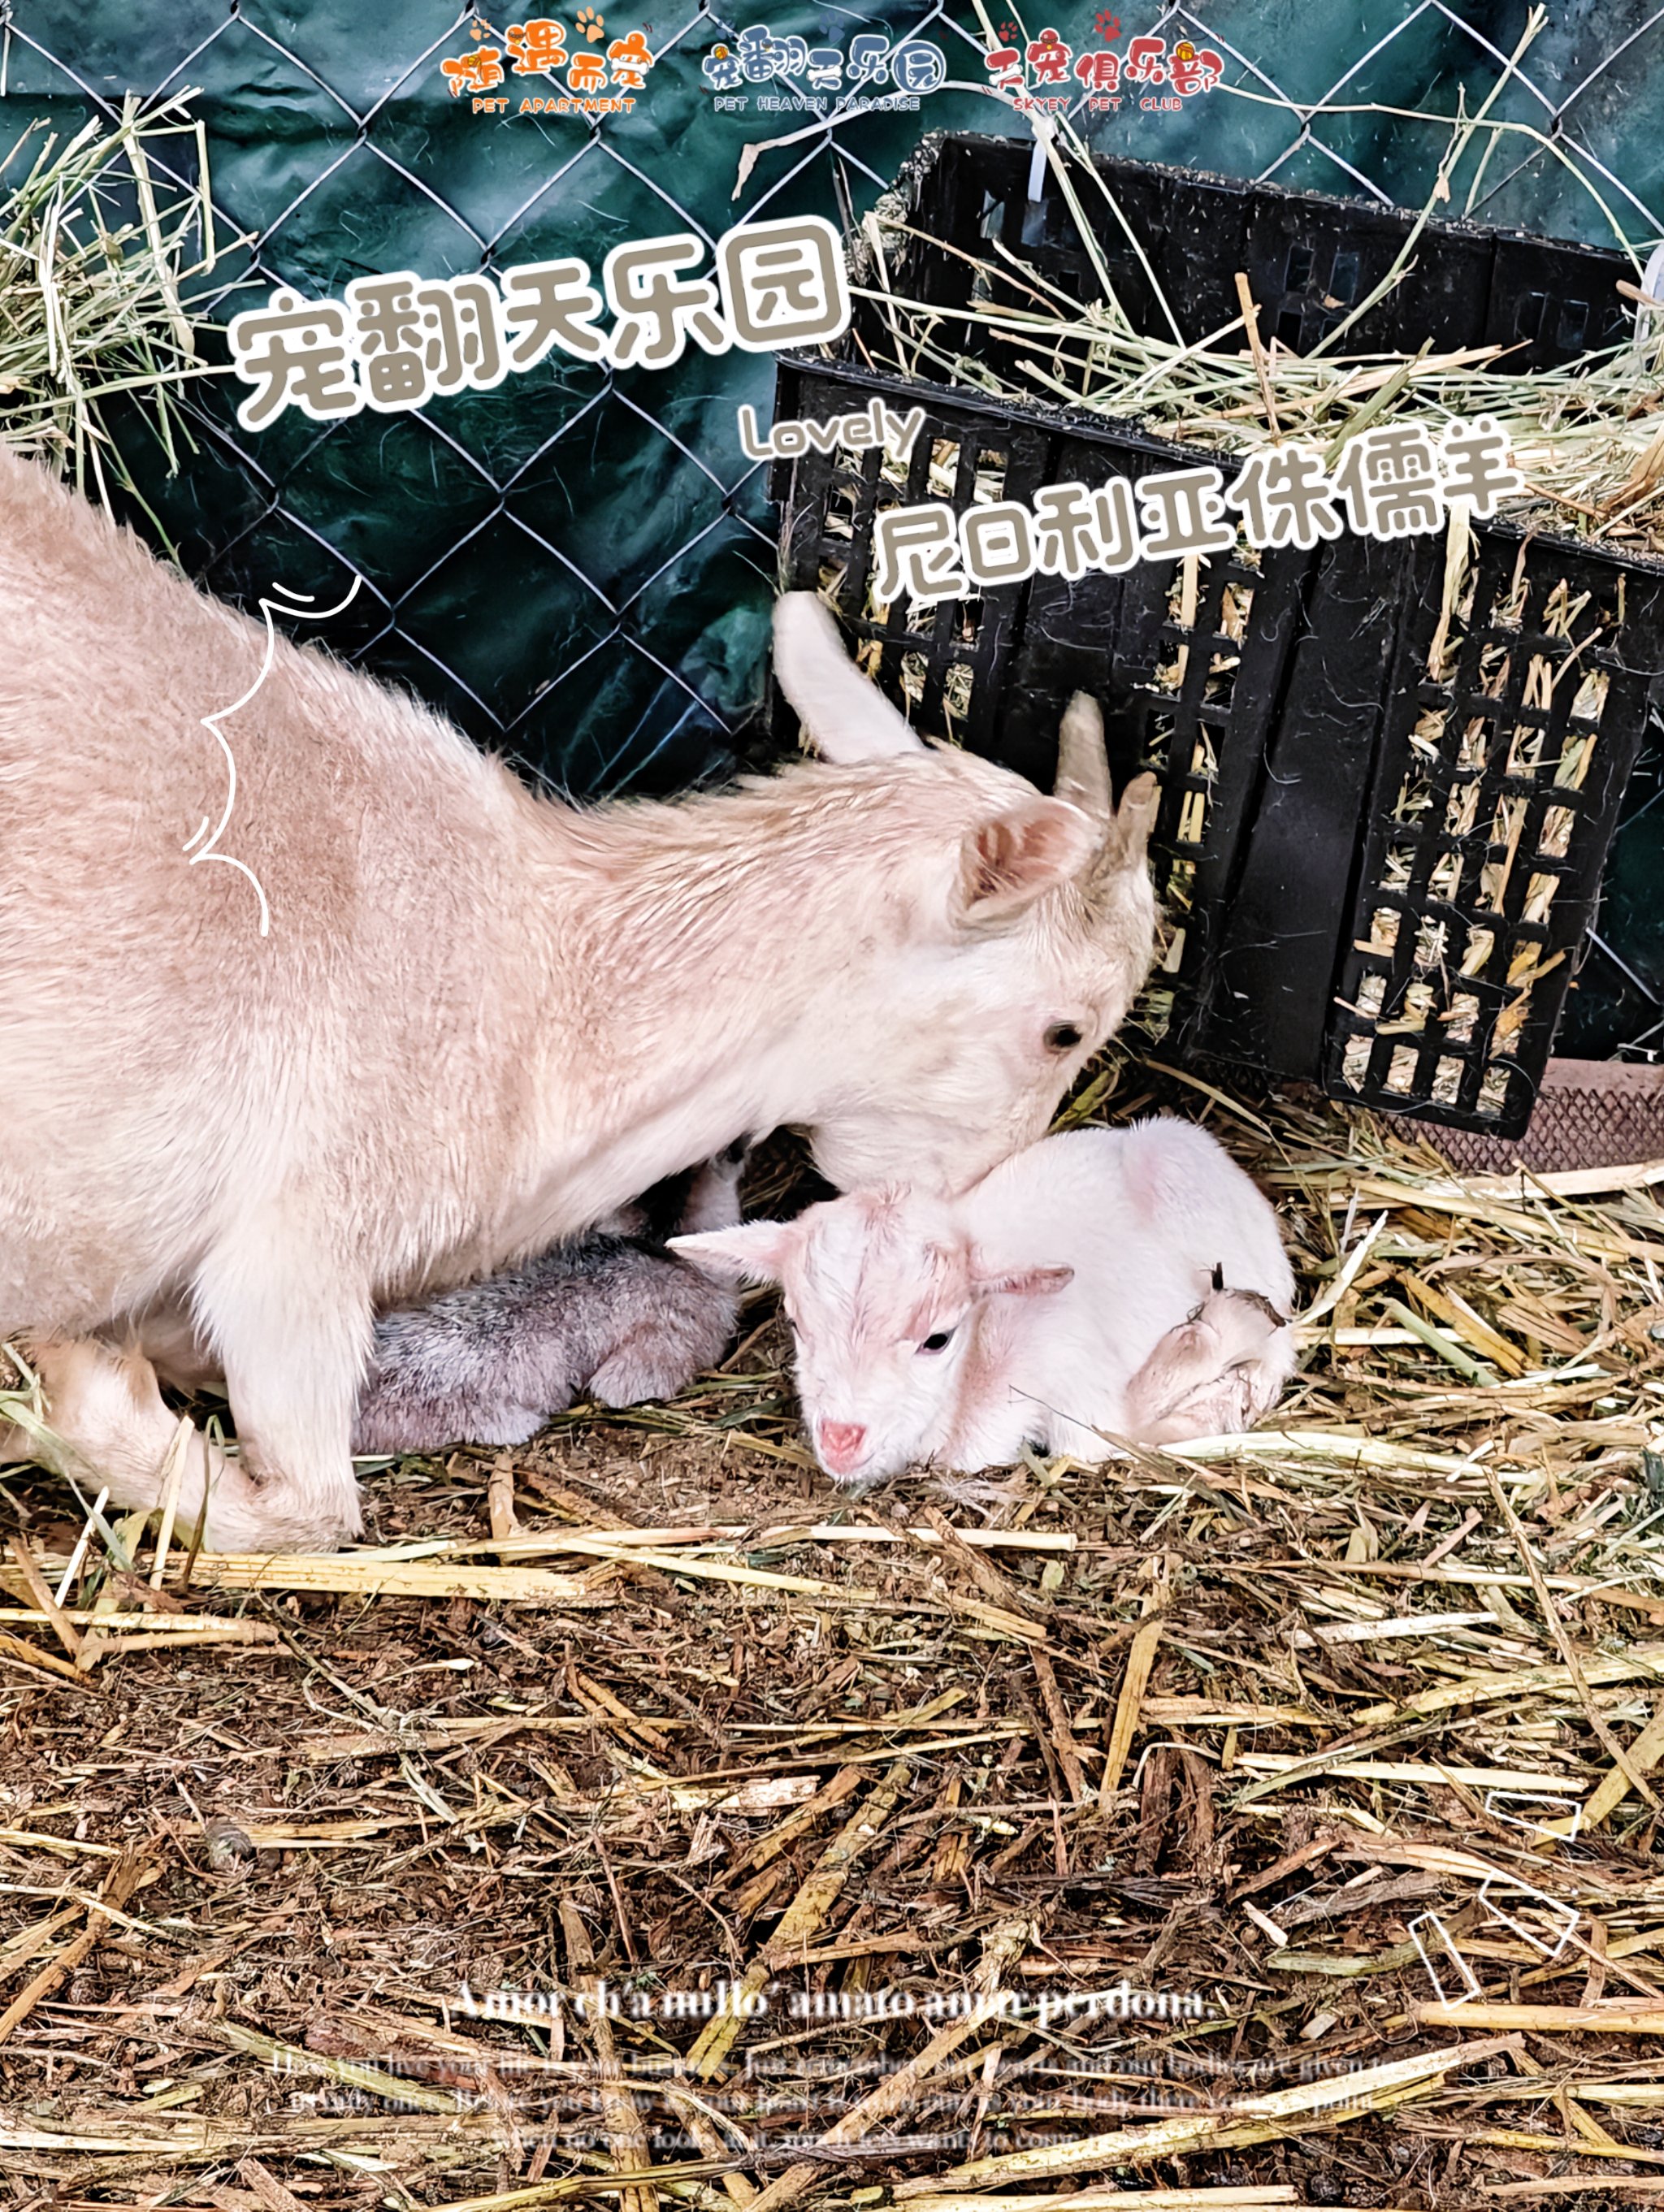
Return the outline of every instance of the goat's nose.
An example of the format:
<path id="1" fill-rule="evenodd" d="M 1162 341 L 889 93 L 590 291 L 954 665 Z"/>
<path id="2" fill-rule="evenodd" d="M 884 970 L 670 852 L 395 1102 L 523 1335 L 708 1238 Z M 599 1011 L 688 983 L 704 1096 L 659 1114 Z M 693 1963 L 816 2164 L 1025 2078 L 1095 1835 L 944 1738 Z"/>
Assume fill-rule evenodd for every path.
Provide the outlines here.
<path id="1" fill-rule="evenodd" d="M 858 1462 L 866 1443 L 867 1431 L 862 1425 L 845 1421 L 826 1420 L 820 1425 L 819 1436 L 821 1455 L 831 1469 L 836 1472 L 846 1472 Z"/>

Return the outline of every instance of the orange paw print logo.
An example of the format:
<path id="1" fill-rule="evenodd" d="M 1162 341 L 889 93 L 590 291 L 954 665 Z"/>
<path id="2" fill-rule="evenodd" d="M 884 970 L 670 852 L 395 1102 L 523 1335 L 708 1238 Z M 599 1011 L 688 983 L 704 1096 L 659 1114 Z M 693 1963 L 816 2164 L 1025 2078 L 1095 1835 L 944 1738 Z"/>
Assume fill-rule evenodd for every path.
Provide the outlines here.
<path id="1" fill-rule="evenodd" d="M 591 43 L 598 43 L 605 34 L 604 18 L 590 8 L 584 8 L 578 12 L 576 21 L 576 28 Z"/>

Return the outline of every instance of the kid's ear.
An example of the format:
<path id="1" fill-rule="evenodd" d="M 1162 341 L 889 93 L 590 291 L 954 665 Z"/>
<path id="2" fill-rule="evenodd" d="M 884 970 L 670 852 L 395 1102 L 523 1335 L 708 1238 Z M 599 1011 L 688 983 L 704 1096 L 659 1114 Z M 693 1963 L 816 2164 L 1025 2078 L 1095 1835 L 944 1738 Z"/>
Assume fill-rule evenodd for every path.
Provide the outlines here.
<path id="1" fill-rule="evenodd" d="M 1062 1291 L 1074 1278 L 1075 1270 L 1067 1265 L 1036 1267 L 1003 1273 L 977 1274 L 972 1285 L 979 1296 L 1015 1295 L 1020 1296 L 1048 1295 Z"/>
<path id="2" fill-rule="evenodd" d="M 1102 832 L 1083 811 L 1069 802 L 1037 794 L 984 819 L 965 840 L 960 863 L 960 915 L 972 927 L 1015 917 L 1046 893 L 1084 874 L 1097 856 Z"/>
<path id="3" fill-rule="evenodd" d="M 667 1247 L 716 1281 L 727 1285 L 778 1283 L 794 1231 L 791 1223 L 755 1221 L 725 1229 L 668 1238 Z"/>

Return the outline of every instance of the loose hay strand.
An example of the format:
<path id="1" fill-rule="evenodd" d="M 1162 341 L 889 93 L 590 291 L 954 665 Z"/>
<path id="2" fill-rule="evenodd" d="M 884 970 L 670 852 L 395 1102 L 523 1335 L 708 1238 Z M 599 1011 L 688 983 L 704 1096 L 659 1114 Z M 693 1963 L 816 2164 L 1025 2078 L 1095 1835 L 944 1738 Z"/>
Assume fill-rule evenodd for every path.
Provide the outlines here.
<path id="1" fill-rule="evenodd" d="M 187 305 L 188 288 L 211 274 L 221 246 L 215 235 L 203 130 L 186 112 L 193 93 L 186 90 L 147 108 L 130 94 L 114 123 L 94 119 L 65 140 L 45 121 L 31 124 L 0 161 L 0 440 L 74 477 L 78 486 L 104 498 L 106 462 L 125 480 L 123 464 L 104 427 L 101 403 L 124 392 L 138 398 L 171 461 L 175 453 L 176 392 L 188 381 L 223 372 L 201 359 L 197 331 L 204 314 Z M 190 188 L 157 173 L 175 159 L 180 139 L 198 152 L 198 183 Z"/>

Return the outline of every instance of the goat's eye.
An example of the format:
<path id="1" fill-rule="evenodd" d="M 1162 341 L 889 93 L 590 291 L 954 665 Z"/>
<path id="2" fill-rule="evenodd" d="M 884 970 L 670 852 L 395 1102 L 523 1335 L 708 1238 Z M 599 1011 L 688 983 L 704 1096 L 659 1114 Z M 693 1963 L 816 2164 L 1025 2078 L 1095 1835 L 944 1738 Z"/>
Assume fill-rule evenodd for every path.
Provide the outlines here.
<path id="1" fill-rule="evenodd" d="M 922 1353 L 938 1353 L 946 1349 L 952 1340 L 954 1332 L 952 1328 L 932 1333 L 919 1343 L 917 1351 Z"/>
<path id="2" fill-rule="evenodd" d="M 1049 1027 L 1045 1032 L 1044 1042 L 1048 1049 L 1060 1053 L 1070 1051 L 1078 1047 L 1083 1040 L 1083 1033 L 1079 1026 L 1072 1023 L 1058 1023 Z"/>

